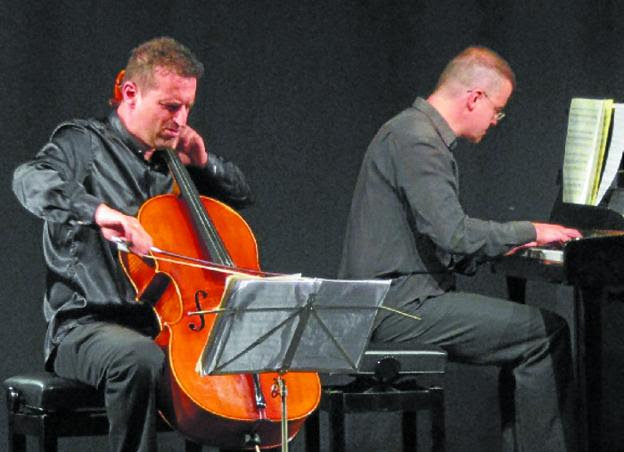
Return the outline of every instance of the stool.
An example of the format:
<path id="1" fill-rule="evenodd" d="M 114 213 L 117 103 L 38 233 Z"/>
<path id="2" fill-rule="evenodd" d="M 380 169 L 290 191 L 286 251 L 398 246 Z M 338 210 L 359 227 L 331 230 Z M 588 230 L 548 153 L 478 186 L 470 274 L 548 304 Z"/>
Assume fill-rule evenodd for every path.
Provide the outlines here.
<path id="1" fill-rule="evenodd" d="M 445 446 L 444 393 L 441 380 L 445 372 L 447 357 L 446 351 L 434 346 L 424 345 L 417 348 L 402 348 L 400 344 L 371 343 L 363 357 L 360 366 L 360 370 L 348 384 L 324 386 L 318 410 L 306 420 L 305 431 L 307 452 L 316 452 L 320 450 L 320 410 L 329 414 L 329 452 L 341 452 L 347 450 L 345 434 L 345 416 L 349 413 L 378 412 L 402 411 L 402 437 L 403 451 L 416 451 L 417 435 L 417 412 L 423 410 L 429 411 L 431 420 L 432 450 L 436 452 L 444 452 Z M 422 380 L 427 380 L 427 384 L 422 384 Z"/>
<path id="2" fill-rule="evenodd" d="M 57 438 L 65 436 L 95 436 L 108 434 L 108 420 L 104 409 L 103 394 L 92 387 L 74 380 L 65 379 L 48 372 L 35 372 L 7 378 L 4 383 L 7 396 L 8 418 L 8 452 L 26 452 L 26 436 L 30 435 L 38 437 L 39 452 L 57 452 Z M 201 446 L 187 440 L 185 444 L 185 452 L 201 452 Z M 159 418 L 158 431 L 171 431 L 170 427 Z"/>

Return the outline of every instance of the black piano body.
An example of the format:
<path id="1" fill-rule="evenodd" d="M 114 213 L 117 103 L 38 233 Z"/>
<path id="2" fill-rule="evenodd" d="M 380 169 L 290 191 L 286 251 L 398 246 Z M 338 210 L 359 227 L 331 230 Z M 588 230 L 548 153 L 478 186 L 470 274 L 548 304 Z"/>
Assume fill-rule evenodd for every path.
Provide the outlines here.
<path id="1" fill-rule="evenodd" d="M 577 228 L 584 233 L 584 238 L 570 241 L 560 248 L 532 248 L 500 259 L 492 263 L 493 272 L 505 275 L 509 298 L 518 302 L 525 302 L 527 280 L 533 280 L 573 286 L 571 330 L 574 338 L 573 342 L 578 399 L 578 439 L 580 452 L 598 452 L 602 450 L 602 398 L 602 323 L 601 312 L 604 305 L 615 298 L 624 300 L 624 216 L 611 205 L 601 206 L 592 206 L 563 203 L 558 198 L 552 211 L 550 222 Z"/>
<path id="2" fill-rule="evenodd" d="M 624 216 L 607 207 L 572 204 L 556 202 L 549 222 L 576 228 L 583 232 L 584 238 L 568 242 L 562 247 L 540 247 L 530 248 L 511 256 L 507 256 L 495 263 L 495 268 L 509 276 L 516 276 L 528 279 L 536 279 L 585 286 L 613 286 L 624 285 Z"/>

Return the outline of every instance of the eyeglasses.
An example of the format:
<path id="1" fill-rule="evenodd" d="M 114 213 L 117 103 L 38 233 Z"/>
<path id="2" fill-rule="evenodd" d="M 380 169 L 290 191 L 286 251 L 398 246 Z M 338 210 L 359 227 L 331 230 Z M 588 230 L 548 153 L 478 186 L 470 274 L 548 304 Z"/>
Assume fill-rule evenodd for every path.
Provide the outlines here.
<path id="1" fill-rule="evenodd" d="M 506 115 L 506 114 L 502 109 L 501 107 L 497 107 L 492 100 L 484 90 L 478 90 L 478 92 L 480 92 L 489 100 L 493 107 L 495 112 L 494 117 L 497 122 L 501 121 Z M 474 90 L 470 90 L 467 92 L 471 92 Z"/>

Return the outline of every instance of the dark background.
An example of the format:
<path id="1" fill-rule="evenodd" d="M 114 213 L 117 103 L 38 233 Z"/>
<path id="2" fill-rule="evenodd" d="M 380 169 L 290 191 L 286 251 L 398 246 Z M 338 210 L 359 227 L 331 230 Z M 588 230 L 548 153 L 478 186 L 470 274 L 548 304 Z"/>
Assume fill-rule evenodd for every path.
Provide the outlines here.
<path id="1" fill-rule="evenodd" d="M 44 273 L 40 244 L 41 222 L 19 206 L 10 190 L 12 170 L 35 154 L 56 124 L 65 119 L 105 114 L 115 75 L 125 64 L 131 47 L 158 35 L 170 35 L 190 47 L 207 66 L 190 122 L 205 138 L 210 150 L 236 161 L 247 174 L 256 194 L 257 204 L 243 212 L 258 240 L 264 269 L 324 277 L 335 277 L 350 199 L 361 157 L 380 124 L 411 103 L 417 94 L 428 95 L 446 62 L 469 44 L 489 45 L 503 55 L 517 72 L 518 88 L 506 110 L 507 118 L 478 146 L 462 144 L 456 154 L 460 164 L 463 202 L 469 215 L 497 220 L 547 219 L 558 189 L 555 183 L 563 158 L 568 105 L 572 97 L 607 97 L 624 101 L 623 7 L 616 1 L 493 0 L 247 1 L 34 1 L 0 0 L 0 123 L 3 147 L 0 180 L 2 256 L 0 294 L 3 310 L 0 325 L 0 378 L 42 367 L 41 345 L 45 327 L 41 307 Z M 499 450 L 495 369 L 451 365 L 447 378 L 447 420 L 449 452 Z M 395 444 L 392 416 L 354 418 L 350 431 L 353 445 L 361 450 L 394 450 Z M 624 318 L 615 304 L 606 316 L 608 377 L 616 384 L 621 372 L 619 328 Z M 604 444 L 615 451 L 624 447 L 617 434 L 621 429 L 622 395 L 608 391 Z M 504 296 L 503 279 L 484 268 L 476 278 L 460 280 L 462 287 L 493 295 Z M 553 287 L 537 286 L 530 289 L 530 298 L 547 305 L 558 293 Z M 106 450 L 102 438 L 87 443 L 61 442 L 61 450 Z M 182 445 L 173 434 L 163 435 L 162 450 L 176 450 Z M 6 438 L 6 415 L 2 410 L 0 437 Z"/>

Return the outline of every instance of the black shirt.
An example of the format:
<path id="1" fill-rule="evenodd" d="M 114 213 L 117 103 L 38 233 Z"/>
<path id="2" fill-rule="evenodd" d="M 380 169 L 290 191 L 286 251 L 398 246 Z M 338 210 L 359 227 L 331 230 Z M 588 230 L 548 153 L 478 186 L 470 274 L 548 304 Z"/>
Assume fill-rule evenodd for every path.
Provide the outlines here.
<path id="1" fill-rule="evenodd" d="M 391 278 L 393 283 L 384 304 L 399 307 L 418 299 L 439 295 L 453 288 L 455 283 L 454 272 L 473 272 L 477 262 L 485 258 L 503 254 L 512 247 L 535 239 L 535 228 L 528 222 L 514 222 L 500 223 L 472 218 L 465 214 L 459 202 L 459 187 L 456 161 L 452 153 L 457 137 L 441 115 L 424 99 L 418 98 L 411 108 L 405 110 L 383 125 L 372 141 L 365 155 L 355 189 L 345 238 L 340 274 L 344 278 Z"/>
<path id="2" fill-rule="evenodd" d="M 136 294 L 118 262 L 116 248 L 102 236 L 94 221 L 94 214 L 98 204 L 103 203 L 128 215 L 135 215 L 142 204 L 153 196 L 169 192 L 172 186 L 172 179 L 165 166 L 144 159 L 143 154 L 145 150 L 125 128 L 116 113 L 112 112 L 106 120 L 75 120 L 60 125 L 53 133 L 49 141 L 32 161 L 23 164 L 14 172 L 13 189 L 20 202 L 31 212 L 45 220 L 43 235 L 44 254 L 48 272 L 44 305 L 44 312 L 48 327 L 45 343 L 45 358 L 48 363 L 56 345 L 77 322 L 84 322 L 103 317 L 124 323 L 141 325 L 148 324 L 146 308 L 135 301 Z M 240 170 L 234 165 L 210 153 L 207 166 L 199 171 L 222 200 L 240 206 L 251 203 L 250 190 Z"/>

